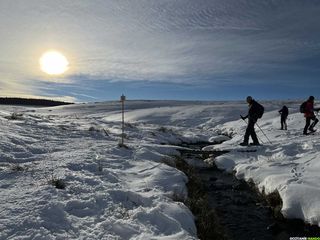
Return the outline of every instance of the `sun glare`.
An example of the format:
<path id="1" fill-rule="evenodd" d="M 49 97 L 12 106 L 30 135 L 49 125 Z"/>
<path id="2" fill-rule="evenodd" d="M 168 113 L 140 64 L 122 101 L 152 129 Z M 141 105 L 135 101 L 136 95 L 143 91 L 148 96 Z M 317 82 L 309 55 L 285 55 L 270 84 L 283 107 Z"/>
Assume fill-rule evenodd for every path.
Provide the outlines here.
<path id="1" fill-rule="evenodd" d="M 64 55 L 57 51 L 48 51 L 44 53 L 39 60 L 40 64 L 40 67 L 42 71 L 50 75 L 57 75 L 62 74 L 67 71 L 69 67 L 69 63 L 67 59 Z"/>

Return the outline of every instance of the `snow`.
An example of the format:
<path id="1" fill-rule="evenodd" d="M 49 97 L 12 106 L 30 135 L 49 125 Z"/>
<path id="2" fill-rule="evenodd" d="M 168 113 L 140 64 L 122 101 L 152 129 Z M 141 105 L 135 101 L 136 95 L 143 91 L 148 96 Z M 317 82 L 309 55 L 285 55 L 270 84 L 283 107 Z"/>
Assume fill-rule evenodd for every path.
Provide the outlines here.
<path id="1" fill-rule="evenodd" d="M 278 111 L 269 111 L 257 122 L 266 135 L 265 137 L 257 126 L 256 131 L 260 139 L 264 142 L 263 146 L 242 147 L 238 145 L 242 140 L 245 127 L 240 120 L 224 123 L 216 128 L 222 129 L 229 134 L 233 134 L 233 138 L 218 145 L 209 146 L 204 149 L 209 150 L 216 149 L 223 150 L 230 150 L 229 154 L 221 155 L 214 160 L 218 167 L 230 171 L 234 171 L 237 178 L 253 181 L 258 187 L 260 191 L 267 194 L 278 191 L 283 202 L 282 213 L 286 218 L 295 218 L 302 219 L 306 222 L 311 224 L 320 226 L 320 184 L 319 180 L 320 162 L 320 158 L 318 152 L 320 149 L 320 133 L 307 136 L 301 135 L 305 122 L 303 115 L 298 112 L 299 102 L 295 103 L 291 103 L 291 113 L 288 118 L 288 131 L 280 130 L 280 121 Z M 243 149 L 253 149 L 258 150 L 255 152 L 239 152 Z"/>
<path id="2" fill-rule="evenodd" d="M 263 103 L 267 111 L 258 123 L 273 144 L 268 142 L 258 129 L 258 137 L 265 142 L 262 147 L 255 147 L 256 152 L 238 152 L 246 125 L 238 116 L 247 112 L 247 105 L 243 102 L 194 102 L 172 101 L 127 101 L 125 107 L 126 111 L 125 144 L 128 148 L 118 146 L 121 134 L 121 107 L 119 102 L 80 104 L 50 108 L 38 108 L 10 106 L 0 106 L 0 183 L 2 208 L 0 214 L 0 239 L 197 239 L 197 233 L 192 212 L 182 203 L 175 200 L 187 198 L 186 175 L 173 167 L 175 156 L 179 156 L 179 143 L 203 141 L 222 144 L 209 146 L 205 149 L 229 149 L 229 153 L 207 161 L 215 161 L 219 168 L 234 172 L 238 178 L 254 181 L 260 190 L 269 193 L 278 190 L 283 202 L 282 214 L 289 218 L 299 218 L 313 224 L 320 225 L 319 180 L 320 160 L 317 153 L 320 147 L 320 134 L 309 136 L 301 136 L 304 120 L 301 114 L 297 113 L 299 102 L 285 102 L 289 108 L 288 131 L 279 130 L 280 119 L 277 112 L 282 106 L 283 102 L 270 101 Z M 58 189 L 48 183 L 52 178 L 64 180 L 66 189 Z M 11 119 L 12 113 L 20 114 L 18 119 Z"/>

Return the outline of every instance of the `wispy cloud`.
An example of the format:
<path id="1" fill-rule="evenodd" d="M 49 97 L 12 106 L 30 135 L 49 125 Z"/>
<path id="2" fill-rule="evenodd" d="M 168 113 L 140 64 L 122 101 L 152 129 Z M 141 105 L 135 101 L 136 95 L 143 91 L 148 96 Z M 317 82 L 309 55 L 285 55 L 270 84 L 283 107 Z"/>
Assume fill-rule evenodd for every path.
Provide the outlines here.
<path id="1" fill-rule="evenodd" d="M 79 81 L 89 80 L 128 81 L 171 82 L 185 84 L 221 84 L 221 81 L 246 81 L 245 78 L 238 78 L 239 75 L 263 76 L 272 72 L 276 74 L 294 71 L 307 72 L 311 70 L 310 65 L 304 64 L 301 60 L 315 55 L 320 49 L 319 39 L 320 35 L 320 2 L 315 0 L 306 1 L 294 0 L 290 1 L 282 0 L 277 1 L 263 0 L 259 1 L 243 0 L 184 0 L 170 1 L 142 0 L 120 1 L 116 0 L 66 1 L 61 0 L 44 2 L 40 0 L 19 1 L 13 0 L 0 2 L 0 34 L 2 38 L 0 62 L 0 70 L 8 75 L 6 79 L 21 79 L 30 78 L 45 82 L 66 83 L 76 86 Z M 58 48 L 66 54 L 71 64 L 69 74 L 62 78 L 49 78 L 40 74 L 37 61 L 41 53 L 48 48 Z"/>
<path id="2" fill-rule="evenodd" d="M 10 80 L 12 81 L 0 81 L 1 97 L 14 97 L 35 98 L 42 98 L 54 100 L 66 101 L 71 102 L 75 102 L 77 99 L 77 97 L 71 95 L 53 94 L 50 93 L 50 89 L 46 89 L 39 87 L 39 85 L 37 81 L 33 82 L 35 81 L 25 80 L 24 82 L 18 81 L 14 81 Z"/>
<path id="3" fill-rule="evenodd" d="M 78 61 L 79 69 L 86 69 L 82 73 L 103 76 L 107 79 L 124 80 L 131 79 L 152 80 L 159 81 L 163 80 L 178 81 L 182 79 L 189 82 L 191 76 L 214 76 L 224 74 L 236 74 L 246 72 L 260 72 L 277 71 L 282 68 L 295 68 L 292 62 L 309 55 L 320 47 L 316 40 L 320 35 L 318 22 L 320 18 L 313 14 L 320 9 L 320 5 L 315 2 L 301 3 L 301 1 L 261 1 L 253 3 L 249 1 L 176 1 L 172 2 L 140 1 L 124 1 L 108 5 L 108 18 L 96 18 L 98 26 L 104 27 L 106 31 L 101 31 L 98 35 L 98 41 L 104 40 L 104 47 L 100 48 L 100 44 L 92 44 L 92 47 L 88 46 L 92 54 L 90 59 L 85 58 L 86 62 Z M 94 3 L 89 5 L 94 8 Z"/>

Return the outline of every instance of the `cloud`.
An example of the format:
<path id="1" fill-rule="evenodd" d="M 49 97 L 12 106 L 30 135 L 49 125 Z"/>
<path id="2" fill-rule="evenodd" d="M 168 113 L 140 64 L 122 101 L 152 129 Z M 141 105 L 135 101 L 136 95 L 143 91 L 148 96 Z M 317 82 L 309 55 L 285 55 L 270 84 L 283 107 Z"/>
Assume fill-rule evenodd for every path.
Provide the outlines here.
<path id="1" fill-rule="evenodd" d="M 49 1 L 31 0 L 27 2 L 12 0 L 1 3 L 0 13 L 1 19 L 0 34 L 3 38 L 0 48 L 0 70 L 8 73 L 8 78 L 21 79 L 30 78 L 47 82 L 66 83 L 75 85 L 80 81 L 90 80 L 168 82 L 187 84 L 221 84 L 221 81 L 246 81 L 238 75 L 259 76 L 272 73 L 277 74 L 293 71 L 308 72 L 311 67 L 300 60 L 315 55 L 320 49 L 319 39 L 320 35 L 320 3 L 314 0 L 306 1 L 294 0 L 290 1 L 280 0 L 276 1 L 264 0 L 259 1 L 243 0 L 183 0 L 171 1 L 141 0 L 121 1 L 115 0 L 105 1 L 101 0 L 83 1 Z M 68 74 L 62 78 L 50 78 L 40 75 L 37 64 L 38 56 L 48 48 L 56 48 L 67 55 L 71 65 Z"/>
<path id="2" fill-rule="evenodd" d="M 320 47 L 316 40 L 319 36 L 319 25 L 320 17 L 314 13 L 320 10 L 320 5 L 313 2 L 303 4 L 299 1 L 261 1 L 253 3 L 249 1 L 232 1 L 176 1 L 172 2 L 146 1 L 138 1 L 113 2 L 105 8 L 107 13 L 108 17 L 99 16 L 95 18 L 96 28 L 106 29 L 96 34 L 98 40 L 92 40 L 93 44 L 86 47 L 91 54 L 90 59 L 83 57 L 77 63 L 82 73 L 94 76 L 103 76 L 102 79 L 127 80 L 137 80 L 186 82 L 195 81 L 197 75 L 203 78 L 226 76 L 234 76 L 247 72 L 261 73 L 293 69 L 297 66 L 293 62 L 314 53 Z"/>
<path id="3" fill-rule="evenodd" d="M 44 99 L 58 100 L 63 101 L 74 102 L 78 99 L 72 94 L 66 93 L 66 95 L 62 94 L 63 93 L 58 91 L 52 93 L 52 90 L 56 88 L 55 83 L 48 83 L 51 84 L 47 86 L 43 85 L 46 82 L 40 82 L 36 80 L 32 80 L 24 79 L 24 81 L 20 80 L 0 80 L 1 97 L 16 97 Z"/>

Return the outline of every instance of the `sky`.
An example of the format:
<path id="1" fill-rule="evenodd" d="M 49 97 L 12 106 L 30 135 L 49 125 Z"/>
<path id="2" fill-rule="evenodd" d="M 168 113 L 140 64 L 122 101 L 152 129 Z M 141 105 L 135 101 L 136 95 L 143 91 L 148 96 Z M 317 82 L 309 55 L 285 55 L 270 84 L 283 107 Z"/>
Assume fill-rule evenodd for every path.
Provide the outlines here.
<path id="1" fill-rule="evenodd" d="M 212 100 L 238 100 L 250 95 L 257 99 L 296 99 L 307 98 L 310 94 L 320 99 L 320 23 L 320 0 L 126 0 L 0 0 L 0 7 L 0 84 L 1 96 L 41 97 L 79 102 L 92 102 L 108 100 L 118 100 L 123 93 L 129 99 Z M 41 71 L 38 61 L 42 54 L 51 49 L 58 51 L 69 60 L 69 70 L 61 75 L 49 75 Z"/>

